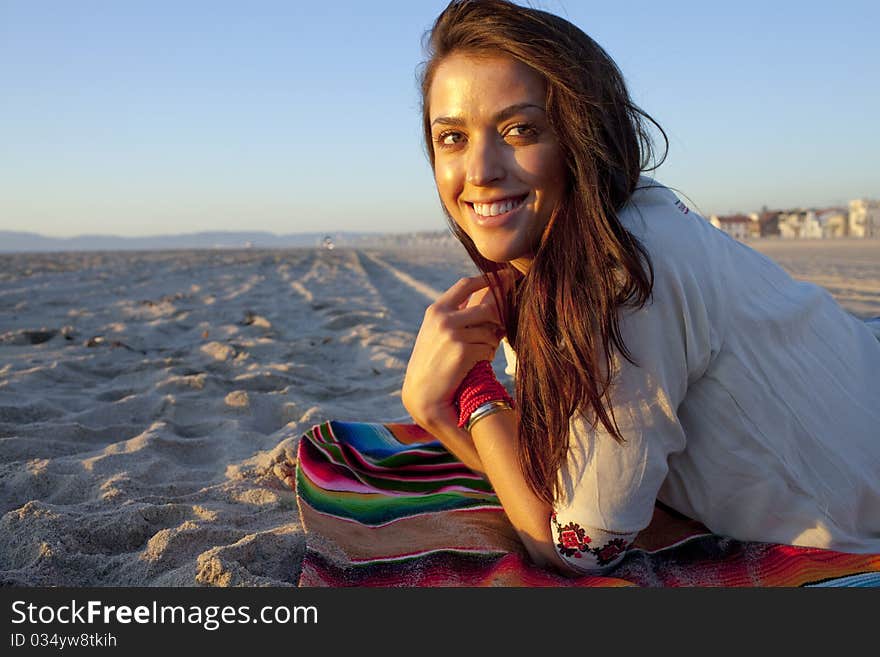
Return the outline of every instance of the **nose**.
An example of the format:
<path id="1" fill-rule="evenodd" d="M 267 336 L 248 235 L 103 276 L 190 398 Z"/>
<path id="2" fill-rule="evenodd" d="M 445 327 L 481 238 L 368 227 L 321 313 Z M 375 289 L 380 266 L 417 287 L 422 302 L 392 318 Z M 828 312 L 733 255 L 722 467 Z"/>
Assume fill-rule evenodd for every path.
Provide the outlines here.
<path id="1" fill-rule="evenodd" d="M 468 154 L 466 177 L 466 183 L 476 186 L 484 186 L 504 178 L 505 172 L 503 156 L 498 145 L 490 138 L 472 139 Z"/>

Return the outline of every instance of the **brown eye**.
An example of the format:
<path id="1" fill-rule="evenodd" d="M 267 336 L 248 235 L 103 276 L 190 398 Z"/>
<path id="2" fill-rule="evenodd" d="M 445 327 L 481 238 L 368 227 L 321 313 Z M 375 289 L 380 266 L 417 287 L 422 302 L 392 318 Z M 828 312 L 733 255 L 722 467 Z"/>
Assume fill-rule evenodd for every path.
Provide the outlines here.
<path id="1" fill-rule="evenodd" d="M 506 135 L 514 137 L 533 137 L 537 135 L 537 130 L 533 125 L 527 124 L 517 124 L 508 129 Z"/>
<path id="2" fill-rule="evenodd" d="M 446 131 L 438 135 L 436 139 L 437 143 L 443 146 L 452 146 L 464 141 L 464 135 L 457 131 Z"/>

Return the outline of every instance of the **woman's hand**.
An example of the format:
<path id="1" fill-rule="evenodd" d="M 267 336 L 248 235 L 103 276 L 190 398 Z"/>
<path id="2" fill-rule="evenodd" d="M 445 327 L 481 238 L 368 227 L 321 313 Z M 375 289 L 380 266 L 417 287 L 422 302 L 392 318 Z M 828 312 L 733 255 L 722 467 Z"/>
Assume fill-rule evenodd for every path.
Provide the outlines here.
<path id="1" fill-rule="evenodd" d="M 402 402 L 416 423 L 430 431 L 457 425 L 458 418 L 455 406 L 455 393 L 468 371 L 479 361 L 493 359 L 503 333 L 496 305 L 483 275 L 460 280 L 447 290 L 427 309 L 408 364 L 402 391 Z"/>

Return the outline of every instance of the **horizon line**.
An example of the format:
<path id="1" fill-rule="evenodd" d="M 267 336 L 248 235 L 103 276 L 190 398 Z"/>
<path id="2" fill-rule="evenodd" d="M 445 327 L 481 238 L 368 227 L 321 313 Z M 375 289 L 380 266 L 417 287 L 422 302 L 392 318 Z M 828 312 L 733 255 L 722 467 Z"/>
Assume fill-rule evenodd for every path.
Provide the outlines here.
<path id="1" fill-rule="evenodd" d="M 365 230 L 349 229 L 327 230 L 323 231 L 313 230 L 279 233 L 267 230 L 249 230 L 245 229 L 225 230 L 209 230 L 175 233 L 159 233 L 143 235 L 123 235 L 111 233 L 86 233 L 70 236 L 60 236 L 21 230 L 9 230 L 0 228 L 0 234 L 36 237 L 46 239 L 67 240 L 101 238 L 120 239 L 147 239 L 189 237 L 212 235 L 263 235 L 278 238 L 323 235 L 327 236 L 338 235 L 405 235 L 449 232 L 447 228 L 439 229 L 405 230 Z"/>

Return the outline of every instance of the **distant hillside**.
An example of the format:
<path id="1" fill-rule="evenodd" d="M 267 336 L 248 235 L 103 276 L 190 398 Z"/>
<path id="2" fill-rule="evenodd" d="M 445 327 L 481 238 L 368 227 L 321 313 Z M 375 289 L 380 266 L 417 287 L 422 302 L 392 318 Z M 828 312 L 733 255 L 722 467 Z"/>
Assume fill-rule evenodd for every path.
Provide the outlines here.
<path id="1" fill-rule="evenodd" d="M 27 232 L 0 231 L 0 252 L 52 252 L 57 251 L 138 250 L 200 249 L 223 248 L 280 248 L 321 246 L 328 235 L 336 246 L 368 244 L 395 238 L 387 234 L 343 232 L 333 233 L 307 233 L 279 235 L 268 232 L 206 232 L 178 235 L 163 235 L 144 237 L 122 237 L 106 235 L 85 235 L 68 238 L 55 238 Z"/>

